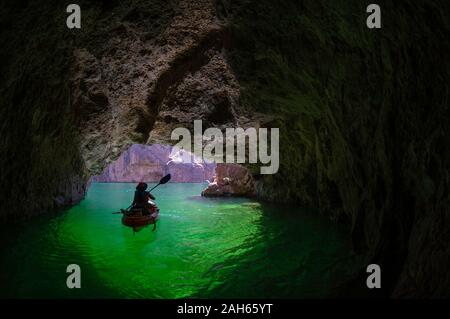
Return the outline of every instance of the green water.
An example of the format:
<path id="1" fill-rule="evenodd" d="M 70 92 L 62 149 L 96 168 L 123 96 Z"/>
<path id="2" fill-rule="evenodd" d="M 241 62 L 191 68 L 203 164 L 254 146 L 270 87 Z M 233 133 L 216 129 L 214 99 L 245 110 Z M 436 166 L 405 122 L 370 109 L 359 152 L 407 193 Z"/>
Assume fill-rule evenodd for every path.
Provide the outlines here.
<path id="1" fill-rule="evenodd" d="M 152 227 L 147 227 L 136 233 L 121 224 L 121 216 L 110 213 L 127 207 L 133 195 L 134 184 L 92 184 L 85 199 L 80 204 L 57 216 L 37 218 L 25 223 L 1 229 L 0 267 L 1 297 L 77 298 L 82 297 L 131 298 L 231 297 L 326 297 L 338 283 L 348 277 L 350 269 L 343 261 L 350 255 L 348 231 L 311 212 L 300 209 L 262 204 L 249 199 L 206 199 L 198 196 L 205 184 L 165 184 L 154 191 L 161 212 L 156 231 L 152 232 Z M 81 268 L 81 289 L 68 289 L 66 285 L 66 266 L 77 263 Z"/>

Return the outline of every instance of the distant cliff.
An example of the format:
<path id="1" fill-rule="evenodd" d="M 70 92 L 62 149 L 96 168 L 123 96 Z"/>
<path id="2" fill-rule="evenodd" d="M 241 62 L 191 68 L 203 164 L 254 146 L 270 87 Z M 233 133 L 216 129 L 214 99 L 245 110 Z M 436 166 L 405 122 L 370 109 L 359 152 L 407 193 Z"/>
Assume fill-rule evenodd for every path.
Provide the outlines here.
<path id="1" fill-rule="evenodd" d="M 162 176 L 170 173 L 172 175 L 171 182 L 202 182 L 213 179 L 215 171 L 215 164 L 205 162 L 198 158 L 194 157 L 192 161 L 190 160 L 191 154 L 183 150 L 176 149 L 173 146 L 156 144 L 152 145 L 146 145 L 134 144 L 115 161 L 106 167 L 102 174 L 91 177 L 91 182 L 138 182 L 142 181 L 149 182 L 158 182 Z"/>

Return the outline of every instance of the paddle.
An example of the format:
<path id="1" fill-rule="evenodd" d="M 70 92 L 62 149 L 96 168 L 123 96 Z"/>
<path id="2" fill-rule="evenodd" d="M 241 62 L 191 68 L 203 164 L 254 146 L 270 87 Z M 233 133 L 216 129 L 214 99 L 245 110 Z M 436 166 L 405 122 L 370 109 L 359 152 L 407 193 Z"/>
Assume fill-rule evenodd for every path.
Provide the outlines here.
<path id="1" fill-rule="evenodd" d="M 167 183 L 171 178 L 171 174 L 168 174 L 162 178 L 161 179 L 158 184 L 153 187 L 149 192 L 150 192 L 154 189 L 160 185 Z M 124 210 L 122 208 L 120 212 L 115 212 L 111 214 L 123 214 L 127 212 L 128 210 L 132 205 L 132 203 L 128 208 Z"/>
<path id="2" fill-rule="evenodd" d="M 129 211 L 126 211 L 133 205 L 131 205 L 125 210 L 121 209 L 121 211 L 119 212 L 114 212 L 111 214 L 125 214 Z"/>
<path id="3" fill-rule="evenodd" d="M 150 192 L 154 189 L 160 185 L 167 183 L 171 178 L 171 174 L 168 174 L 162 178 L 161 179 L 158 184 L 153 187 L 149 192 Z"/>

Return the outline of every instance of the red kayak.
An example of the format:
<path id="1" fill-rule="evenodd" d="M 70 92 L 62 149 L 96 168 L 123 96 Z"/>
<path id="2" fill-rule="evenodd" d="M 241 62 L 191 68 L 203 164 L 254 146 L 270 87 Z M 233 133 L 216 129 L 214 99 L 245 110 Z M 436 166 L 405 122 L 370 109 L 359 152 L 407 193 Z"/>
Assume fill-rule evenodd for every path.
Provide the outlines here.
<path id="1" fill-rule="evenodd" d="M 123 214 L 122 223 L 127 226 L 134 227 L 143 226 L 151 224 L 155 224 L 156 227 L 156 222 L 159 218 L 159 209 L 156 205 L 152 205 L 149 210 L 145 212 L 146 209 L 140 208 L 133 208 L 128 212 Z"/>

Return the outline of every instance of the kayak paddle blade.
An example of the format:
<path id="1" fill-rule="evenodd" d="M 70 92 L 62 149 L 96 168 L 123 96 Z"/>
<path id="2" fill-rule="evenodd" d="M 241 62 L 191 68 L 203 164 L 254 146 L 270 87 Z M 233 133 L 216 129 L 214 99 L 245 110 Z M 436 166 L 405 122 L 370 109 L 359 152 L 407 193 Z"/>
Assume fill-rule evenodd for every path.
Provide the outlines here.
<path id="1" fill-rule="evenodd" d="M 171 174 L 168 174 L 162 178 L 159 183 L 160 184 L 164 184 L 168 182 L 171 178 Z"/>

